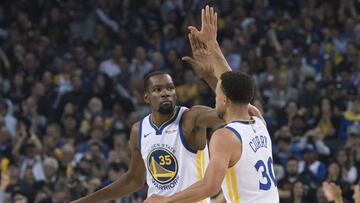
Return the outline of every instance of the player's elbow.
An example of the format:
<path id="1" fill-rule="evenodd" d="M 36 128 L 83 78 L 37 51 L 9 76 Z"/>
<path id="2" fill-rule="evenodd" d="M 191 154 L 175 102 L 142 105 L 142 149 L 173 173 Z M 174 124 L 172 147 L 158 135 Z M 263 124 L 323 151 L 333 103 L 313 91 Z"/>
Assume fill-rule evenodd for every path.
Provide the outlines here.
<path id="1" fill-rule="evenodd" d="M 127 173 L 127 178 L 129 181 L 128 180 L 129 185 L 127 186 L 130 186 L 134 188 L 135 189 L 139 189 L 144 186 L 145 182 L 145 176 L 134 175 L 128 172 Z"/>
<path id="2" fill-rule="evenodd" d="M 220 192 L 221 187 L 215 185 L 211 185 L 209 186 L 208 186 L 206 194 L 207 197 L 211 197 L 214 196 Z"/>
<path id="3" fill-rule="evenodd" d="M 217 184 L 214 182 L 212 182 L 208 180 L 202 180 L 205 181 L 204 191 L 206 195 L 206 197 L 211 197 L 217 194 L 218 194 L 221 189 L 221 185 Z"/>
<path id="4" fill-rule="evenodd" d="M 136 179 L 132 181 L 133 184 L 136 189 L 138 189 L 142 187 L 143 185 L 144 187 L 144 183 L 145 181 L 138 179 Z"/>
<path id="5" fill-rule="evenodd" d="M 139 189 L 143 187 L 145 183 L 145 179 L 141 178 L 136 178 L 138 179 L 134 179 L 133 182 L 135 188 L 138 189 Z"/>

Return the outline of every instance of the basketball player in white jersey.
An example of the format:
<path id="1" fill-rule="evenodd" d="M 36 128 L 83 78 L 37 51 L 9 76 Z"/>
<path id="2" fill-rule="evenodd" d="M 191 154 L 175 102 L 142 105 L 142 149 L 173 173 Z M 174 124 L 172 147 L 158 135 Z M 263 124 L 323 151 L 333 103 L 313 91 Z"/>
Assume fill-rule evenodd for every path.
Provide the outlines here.
<path id="1" fill-rule="evenodd" d="M 85 203 L 116 199 L 132 193 L 140 189 L 146 181 L 148 185 L 148 195 L 156 194 L 163 195 L 171 195 L 188 187 L 203 177 L 208 160 L 208 155 L 206 133 L 206 129 L 220 125 L 224 122 L 217 115 L 215 110 L 211 108 L 203 106 L 195 106 L 190 109 L 184 107 L 176 106 L 176 97 L 175 88 L 171 76 L 165 72 L 159 71 L 155 71 L 146 75 L 144 79 L 144 89 L 145 87 L 144 99 L 149 105 L 152 113 L 132 126 L 130 137 L 130 141 L 131 159 L 128 171 L 116 181 L 110 185 L 73 203 Z M 210 202 L 205 197 L 203 202 Z"/>
<path id="2" fill-rule="evenodd" d="M 258 111 L 258 116 L 251 116 L 248 110 L 250 103 L 254 96 L 255 90 L 255 85 L 253 79 L 249 75 L 239 72 L 228 72 L 221 74 L 215 68 L 214 72 L 218 80 L 216 88 L 216 108 L 218 115 L 226 121 L 226 126 L 214 132 L 210 141 L 210 161 L 205 173 L 205 177 L 185 190 L 176 194 L 167 197 L 154 195 L 146 200 L 145 203 L 178 202 L 195 202 L 201 199 L 215 195 L 222 189 L 224 195 L 227 202 L 234 203 L 240 202 L 245 203 L 279 203 L 279 198 L 273 169 L 272 152 L 272 143 L 264 120 Z M 229 66 L 224 59 L 216 40 L 216 14 L 213 9 L 208 7 L 202 10 L 202 28 L 200 32 L 191 27 L 193 36 L 189 36 L 190 40 L 200 40 L 205 43 L 207 48 L 211 49 L 212 56 L 207 60 L 222 58 L 223 64 L 215 63 L 222 60 L 213 60 L 214 66 L 218 68 L 222 65 Z"/>
<path id="3" fill-rule="evenodd" d="M 128 171 L 116 181 L 108 186 L 92 194 L 73 202 L 74 203 L 83 203 L 104 201 L 119 198 L 132 193 L 143 187 L 145 180 L 148 186 L 148 196 L 154 194 L 167 196 L 172 195 L 185 189 L 197 181 L 203 178 L 208 161 L 208 150 L 206 146 L 206 129 L 211 128 L 218 127 L 225 122 L 220 119 L 214 109 L 204 106 L 194 106 L 189 109 L 182 107 L 176 106 L 176 99 L 175 88 L 171 76 L 165 72 L 159 71 L 155 71 L 146 75 L 144 79 L 144 89 L 145 87 L 144 99 L 149 105 L 152 113 L 132 126 L 130 137 L 130 141 L 131 159 Z M 193 53 L 194 58 L 184 57 L 183 60 L 190 62 L 197 73 L 215 90 L 217 80 L 208 69 L 199 66 L 208 67 L 209 61 L 199 53 Z M 231 70 L 226 66 L 220 66 L 216 71 L 221 73 Z M 209 202 L 209 199 L 204 198 L 198 200 L 204 202 Z"/>

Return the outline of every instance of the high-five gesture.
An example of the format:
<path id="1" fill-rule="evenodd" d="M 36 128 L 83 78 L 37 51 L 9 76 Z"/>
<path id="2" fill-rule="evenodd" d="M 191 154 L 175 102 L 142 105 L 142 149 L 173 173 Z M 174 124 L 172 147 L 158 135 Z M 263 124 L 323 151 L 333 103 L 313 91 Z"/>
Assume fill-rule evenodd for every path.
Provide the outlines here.
<path id="1" fill-rule="evenodd" d="M 208 4 L 205 8 L 201 10 L 201 29 L 199 32 L 197 28 L 193 26 L 189 26 L 191 33 L 195 35 L 198 39 L 207 45 L 210 43 L 216 43 L 217 29 L 217 14 L 214 10 L 213 7 L 209 7 Z"/>
<path id="2" fill-rule="evenodd" d="M 229 71 L 232 71 L 224 56 L 216 39 L 217 35 L 217 14 L 212 7 L 207 6 L 201 12 L 201 29 L 200 31 L 196 28 L 192 26 L 188 26 L 192 35 L 190 35 L 193 39 L 202 42 L 204 45 L 204 49 L 210 53 L 209 61 L 206 62 L 211 64 L 212 69 L 213 67 L 213 78 L 219 79 L 222 73 Z M 213 79 L 210 85 L 209 80 L 207 80 L 211 87 L 217 86 Z M 202 67 L 202 70 L 209 70 L 204 67 Z M 202 61 L 200 65 L 203 65 Z M 191 43 L 191 38 L 190 41 Z M 194 53 L 194 48 L 193 51 Z"/>
<path id="3" fill-rule="evenodd" d="M 182 57 L 182 60 L 187 62 L 191 65 L 198 76 L 202 78 L 208 83 L 210 87 L 214 89 L 216 86 L 217 79 L 214 76 L 214 70 L 211 58 L 211 54 L 209 50 L 207 49 L 205 44 L 199 40 L 192 34 L 191 33 L 187 35 L 189 39 L 193 57 L 186 56 Z"/>
<path id="4" fill-rule="evenodd" d="M 183 60 L 187 62 L 191 65 L 192 65 L 195 71 L 199 76 L 204 77 L 208 76 L 213 74 L 213 70 L 211 62 L 211 54 L 204 43 L 195 38 L 193 34 L 189 33 L 188 36 L 190 43 L 190 44 L 192 51 L 193 58 L 186 56 L 182 57 L 182 61 Z"/>

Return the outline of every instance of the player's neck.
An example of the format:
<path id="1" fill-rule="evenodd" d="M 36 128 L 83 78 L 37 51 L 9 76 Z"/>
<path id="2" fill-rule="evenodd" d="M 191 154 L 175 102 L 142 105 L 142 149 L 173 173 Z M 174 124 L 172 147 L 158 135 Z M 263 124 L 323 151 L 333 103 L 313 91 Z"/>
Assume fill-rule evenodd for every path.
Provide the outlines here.
<path id="1" fill-rule="evenodd" d="M 247 121 L 252 119 L 248 112 L 248 105 L 229 105 L 227 108 L 227 112 L 225 115 L 224 119 L 226 123 L 229 123 L 236 120 L 239 121 Z"/>
<path id="2" fill-rule="evenodd" d="M 158 112 L 153 112 L 151 115 L 151 119 L 153 123 L 154 124 L 158 127 L 159 127 L 172 118 L 173 118 L 173 117 L 176 112 L 176 108 L 174 108 L 174 111 L 172 113 L 168 114 L 162 114 Z"/>

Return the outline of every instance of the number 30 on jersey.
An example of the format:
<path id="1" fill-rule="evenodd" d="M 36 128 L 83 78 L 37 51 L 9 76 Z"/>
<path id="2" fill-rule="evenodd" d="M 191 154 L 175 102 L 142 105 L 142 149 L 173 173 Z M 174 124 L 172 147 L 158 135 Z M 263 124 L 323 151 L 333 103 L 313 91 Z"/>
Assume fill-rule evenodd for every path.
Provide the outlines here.
<path id="1" fill-rule="evenodd" d="M 276 188 L 276 181 L 275 177 L 273 173 L 273 162 L 271 157 L 269 157 L 267 161 L 267 165 L 266 166 L 263 160 L 258 160 L 255 165 L 255 169 L 259 172 L 261 172 L 262 177 L 259 182 L 259 189 L 262 190 L 269 190 L 272 186 L 273 183 Z"/>

